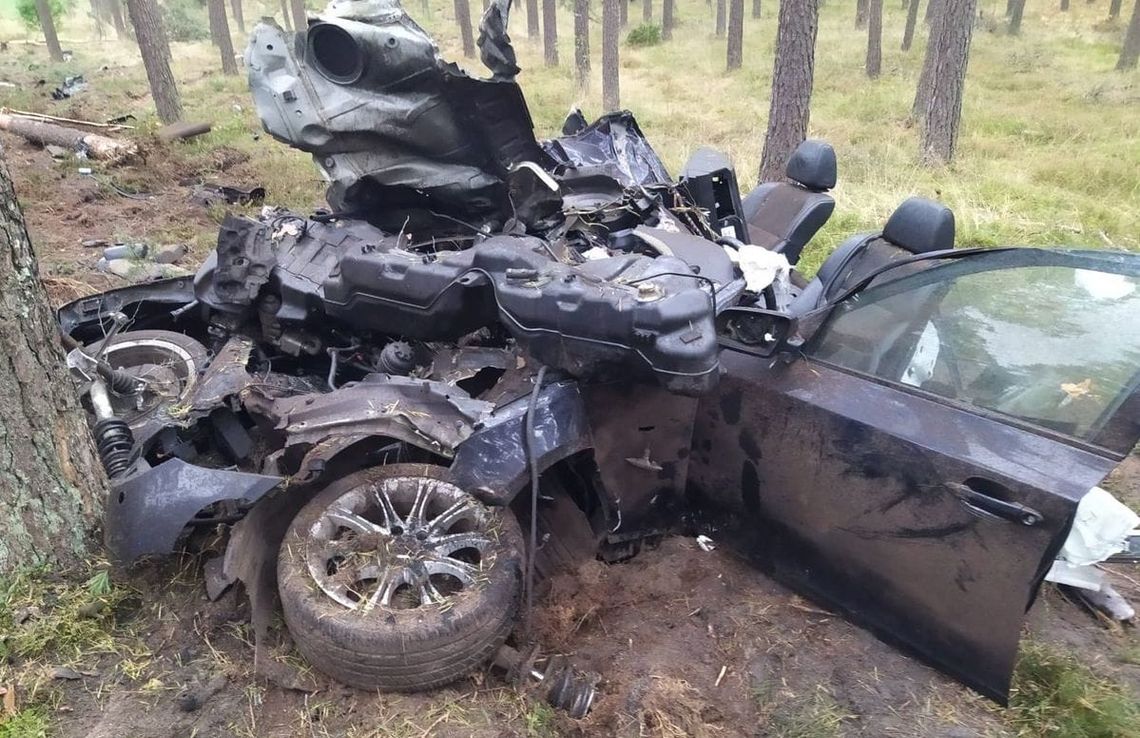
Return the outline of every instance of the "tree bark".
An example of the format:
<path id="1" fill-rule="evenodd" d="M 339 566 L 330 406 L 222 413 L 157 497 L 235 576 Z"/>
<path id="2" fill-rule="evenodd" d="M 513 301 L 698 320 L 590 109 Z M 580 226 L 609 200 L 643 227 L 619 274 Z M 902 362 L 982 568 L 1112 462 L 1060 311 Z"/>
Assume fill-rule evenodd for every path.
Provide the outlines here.
<path id="1" fill-rule="evenodd" d="M 289 4 L 293 22 L 294 29 L 299 32 L 307 29 L 307 15 L 304 0 L 290 0 Z"/>
<path id="2" fill-rule="evenodd" d="M 665 40 L 672 40 L 672 32 L 675 24 L 674 22 L 675 0 L 662 0 L 662 38 Z"/>
<path id="3" fill-rule="evenodd" d="M 652 4 L 652 0 L 643 0 L 642 9 L 643 23 L 651 23 L 653 14 Z"/>
<path id="4" fill-rule="evenodd" d="M 972 36 L 976 0 L 944 0 L 936 35 L 933 31 L 928 46 L 928 57 L 934 53 L 929 92 L 922 115 L 921 157 L 926 164 L 944 164 L 952 161 L 957 144 L 965 79 Z"/>
<path id="5" fill-rule="evenodd" d="M 867 25 L 868 6 L 869 0 L 857 0 L 856 5 L 856 11 L 855 28 L 863 28 Z"/>
<path id="6" fill-rule="evenodd" d="M 219 51 L 221 58 L 221 63 L 223 74 L 228 75 L 236 75 L 238 71 L 236 60 L 225 9 L 225 0 L 207 0 L 208 9 L 208 16 L 212 41 Z"/>
<path id="7" fill-rule="evenodd" d="M 716 0 L 715 11 L 715 35 L 722 38 L 726 32 L 726 0 Z"/>
<path id="8" fill-rule="evenodd" d="M 1068 12 L 1070 8 L 1070 4 L 1069 0 L 1060 0 L 1060 11 L 1064 12 Z"/>
<path id="9" fill-rule="evenodd" d="M 1135 68 L 1140 58 L 1140 0 L 1136 0 L 1122 47 L 1121 53 L 1115 69 L 1124 70 Z"/>
<path id="10" fill-rule="evenodd" d="M 35 0 L 35 5 L 39 21 L 49 53 L 50 59 L 56 62 L 63 62 L 62 50 L 57 35 L 53 18 L 48 0 Z"/>
<path id="11" fill-rule="evenodd" d="M 1115 20 L 1119 17 L 1122 5 L 1122 0 L 1110 0 L 1109 12 L 1108 16 L 1109 20 Z"/>
<path id="12" fill-rule="evenodd" d="M 783 0 L 780 4 L 775 58 L 767 129 L 759 172 L 760 181 L 778 181 L 784 177 L 786 163 L 792 152 L 806 137 L 809 120 L 814 71 L 814 50 L 818 26 L 818 0 Z"/>
<path id="13" fill-rule="evenodd" d="M 165 28 L 155 0 L 127 0 L 128 13 L 134 30 L 159 118 L 164 123 L 173 123 L 182 117 L 182 107 L 180 97 L 170 65 L 171 56 Z"/>
<path id="14" fill-rule="evenodd" d="M 459 27 L 461 37 L 464 56 L 468 58 L 474 58 L 475 54 L 475 43 L 473 33 L 470 6 L 469 0 L 454 0 L 454 10 L 456 21 Z"/>
<path id="15" fill-rule="evenodd" d="M 119 39 L 124 39 L 131 36 L 131 30 L 127 25 L 123 16 L 120 0 L 107 0 L 116 34 Z"/>
<path id="16" fill-rule="evenodd" d="M 1017 0 L 1006 0 L 1005 16 L 1008 17 L 1012 16 L 1014 10 L 1014 6 Z"/>
<path id="17" fill-rule="evenodd" d="M 602 86 L 603 108 L 605 112 L 616 111 L 620 106 L 619 62 L 620 4 L 628 0 L 603 0 L 602 39 Z"/>
<path id="18" fill-rule="evenodd" d="M 540 35 L 540 21 L 539 0 L 526 0 L 527 30 L 528 39 L 537 39 Z"/>
<path id="19" fill-rule="evenodd" d="M 587 91 L 589 87 L 590 67 L 589 23 L 590 5 L 589 0 L 574 0 L 574 53 L 576 80 L 580 90 Z"/>
<path id="20" fill-rule="evenodd" d="M 911 119 L 921 125 L 924 119 L 924 112 L 931 94 L 933 70 L 937 60 L 937 46 L 935 42 L 940 33 L 942 14 L 941 8 L 946 2 L 942 0 L 930 21 L 931 25 L 926 51 L 912 106 Z M 936 0 L 929 0 L 928 9 L 935 5 Z"/>
<path id="21" fill-rule="evenodd" d="M 0 156 L 0 305 L 6 318 L 0 322 L 0 511 L 0 573 L 43 563 L 67 565 L 79 562 L 86 551 L 103 502 L 105 480 L 83 413 L 68 377 L 58 339 L 58 328 L 45 291 L 39 279 L 37 263 L 6 165 Z"/>
<path id="22" fill-rule="evenodd" d="M 628 18 L 629 0 L 622 0 L 619 2 L 618 13 L 621 28 L 625 28 L 628 24 Z"/>
<path id="23" fill-rule="evenodd" d="M 872 79 L 878 78 L 881 73 L 882 41 L 882 18 L 883 0 L 869 0 L 868 15 L 868 42 L 865 61 L 865 70 L 868 77 Z"/>
<path id="24" fill-rule="evenodd" d="M 1008 31 L 1008 35 L 1019 35 L 1022 21 L 1024 8 L 1025 4 L 1025 0 L 1012 0 L 1012 6 L 1009 20 Z"/>
<path id="25" fill-rule="evenodd" d="M 755 19 L 761 18 L 762 0 L 752 0 L 751 17 Z"/>
<path id="26" fill-rule="evenodd" d="M 244 32 L 244 11 L 242 3 L 242 0 L 231 0 L 231 10 L 235 26 L 239 32 Z"/>
<path id="27" fill-rule="evenodd" d="M 727 70 L 739 69 L 742 65 L 743 57 L 743 30 L 744 0 L 730 0 L 728 24 L 727 55 Z"/>
<path id="28" fill-rule="evenodd" d="M 929 25 L 932 24 L 937 12 L 938 6 L 941 4 L 942 0 L 928 0 L 927 7 L 924 16 L 924 22 Z"/>
<path id="29" fill-rule="evenodd" d="M 542 0 L 544 65 L 549 66 L 558 66 L 559 60 L 557 41 L 557 9 L 556 0 Z"/>
<path id="30" fill-rule="evenodd" d="M 921 0 L 910 0 L 908 10 L 901 48 L 904 51 L 909 51 L 912 45 L 917 19 L 918 10 Z"/>

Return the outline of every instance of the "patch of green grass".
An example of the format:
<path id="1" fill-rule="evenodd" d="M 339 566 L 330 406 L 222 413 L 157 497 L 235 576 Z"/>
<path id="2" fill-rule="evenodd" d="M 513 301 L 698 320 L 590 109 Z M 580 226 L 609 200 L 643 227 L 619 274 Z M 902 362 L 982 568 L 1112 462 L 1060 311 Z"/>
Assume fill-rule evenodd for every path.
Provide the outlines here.
<path id="1" fill-rule="evenodd" d="M 553 725 L 555 717 L 554 709 L 547 704 L 536 699 L 530 706 L 524 715 L 524 719 L 527 733 L 531 738 L 542 738 L 553 734 Z"/>
<path id="2" fill-rule="evenodd" d="M 1006 721 L 1022 736 L 1038 736 L 1049 738 L 1134 738 L 1140 730 L 1140 703 L 1121 686 L 1096 674 L 1076 656 L 1039 642 L 1023 641 Z"/>
<path id="3" fill-rule="evenodd" d="M 660 44 L 662 40 L 661 28 L 655 24 L 649 23 L 644 23 L 633 28 L 627 35 L 626 42 L 629 46 L 640 47 L 654 46 Z"/>
<path id="4" fill-rule="evenodd" d="M 45 709 L 40 706 L 36 706 L 23 709 L 6 719 L 0 718 L 0 738 L 46 738 L 48 734 L 49 721 Z"/>
<path id="5" fill-rule="evenodd" d="M 807 695 L 789 695 L 775 685 L 764 685 L 755 694 L 757 709 L 766 734 L 779 738 L 836 738 L 843 734 L 843 722 L 851 717 L 822 686 Z"/>

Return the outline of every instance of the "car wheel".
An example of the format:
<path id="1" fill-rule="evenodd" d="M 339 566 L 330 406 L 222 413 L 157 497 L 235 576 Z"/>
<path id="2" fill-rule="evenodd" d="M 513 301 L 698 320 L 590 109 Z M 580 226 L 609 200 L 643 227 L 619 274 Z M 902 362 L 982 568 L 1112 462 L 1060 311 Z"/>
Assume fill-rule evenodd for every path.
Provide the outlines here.
<path id="1" fill-rule="evenodd" d="M 299 651 L 314 667 L 337 680 L 359 688 L 411 692 L 431 689 L 458 680 L 488 661 L 513 629 L 520 595 L 523 543 L 517 521 L 507 509 L 486 506 L 449 480 L 448 470 L 434 465 L 400 464 L 374 468 L 343 477 L 319 493 L 295 518 L 283 541 L 278 562 L 279 587 L 285 620 Z"/>
<path id="2" fill-rule="evenodd" d="M 208 351 L 200 342 L 180 333 L 158 330 L 142 330 L 122 333 L 112 338 L 102 356 L 111 367 L 143 382 L 143 388 L 140 392 L 124 393 L 111 392 L 110 400 L 114 414 L 136 429 L 163 409 L 178 405 L 188 396 L 208 361 Z M 97 342 L 84 349 L 90 353 L 97 352 L 101 344 Z"/>

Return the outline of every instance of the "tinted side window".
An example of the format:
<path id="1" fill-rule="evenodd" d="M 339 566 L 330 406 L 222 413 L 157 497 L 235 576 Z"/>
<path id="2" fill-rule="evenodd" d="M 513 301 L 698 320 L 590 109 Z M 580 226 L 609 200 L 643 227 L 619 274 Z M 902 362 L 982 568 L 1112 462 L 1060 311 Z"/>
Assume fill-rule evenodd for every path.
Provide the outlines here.
<path id="1" fill-rule="evenodd" d="M 814 340 L 810 353 L 817 358 L 883 379 L 909 385 L 1080 438 L 1093 438 L 1135 386 L 1140 370 L 1140 286 L 1136 277 L 1065 266 L 1027 266 L 971 272 L 943 265 L 914 280 L 915 288 L 900 288 L 907 280 L 872 288 L 843 302 Z M 945 272 L 947 279 L 931 281 L 932 274 Z"/>

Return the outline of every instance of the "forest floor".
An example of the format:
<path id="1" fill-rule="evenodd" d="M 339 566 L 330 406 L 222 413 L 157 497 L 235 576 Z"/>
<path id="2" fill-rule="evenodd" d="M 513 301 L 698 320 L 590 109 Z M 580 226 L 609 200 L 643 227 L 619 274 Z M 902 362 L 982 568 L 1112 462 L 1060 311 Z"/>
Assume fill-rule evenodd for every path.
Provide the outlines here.
<path id="1" fill-rule="evenodd" d="M 235 594 L 209 604 L 201 588 L 201 559 L 192 555 L 132 571 L 109 570 L 97 560 L 80 574 L 37 571 L 0 583 L 0 685 L 15 697 L 0 736 L 496 736 L 500 735 L 667 736 L 1140 736 L 1140 641 L 1133 630 L 1106 626 L 1047 587 L 1030 613 L 1011 709 L 1000 708 L 756 573 L 724 548 L 703 552 L 690 539 L 672 538 L 623 565 L 594 565 L 556 582 L 540 622 L 541 638 L 604 675 L 601 695 L 591 717 L 573 723 L 486 673 L 429 696 L 370 695 L 348 690 L 309 674 L 316 691 L 298 691 L 253 677 L 247 612 Z M 1123 25 L 1102 23 L 1103 4 L 1074 3 L 1069 15 L 1029 8 L 1021 38 L 1006 37 L 992 19 L 1005 3 L 985 0 L 971 60 L 958 162 L 933 171 L 917 166 L 917 132 L 906 122 L 922 52 L 924 30 L 909 53 L 897 51 L 904 13 L 897 2 L 885 3 L 883 78 L 869 82 L 862 74 L 864 34 L 852 28 L 853 2 L 829 2 L 822 10 L 811 133 L 835 144 L 841 162 L 836 214 L 801 262 L 809 274 L 844 235 L 880 227 L 894 206 L 911 193 L 937 197 L 955 209 L 961 245 L 1013 244 L 1140 248 L 1140 73 L 1112 72 Z M 189 120 L 210 120 L 214 132 L 184 143 L 160 144 L 143 71 L 130 44 L 88 41 L 85 22 L 70 18 L 60 32 L 73 60 L 55 66 L 10 18 L 0 6 L 0 84 L 0 105 L 95 121 L 131 113 L 147 155 L 143 163 L 113 168 L 52 156 L 4 133 L 0 137 L 52 297 L 59 302 L 124 283 L 94 269 L 100 250 L 82 247 L 84 239 L 189 245 L 188 269 L 210 251 L 223 211 L 192 203 L 189 186 L 200 182 L 267 187 L 269 202 L 305 210 L 321 205 L 324 188 L 309 158 L 262 134 L 242 77 L 222 78 L 213 49 L 204 42 L 174 44 L 175 66 Z M 723 41 L 712 36 L 709 6 L 699 0 L 680 0 L 675 41 L 646 49 L 622 45 L 622 97 L 674 172 L 699 144 L 720 147 L 735 158 L 744 192 L 753 184 L 766 119 L 777 4 L 765 4 L 762 20 L 746 19 L 745 69 L 725 74 Z M 594 73 L 588 93 L 573 82 L 569 16 L 562 10 L 561 68 L 543 68 L 540 49 L 514 20 L 524 86 L 540 136 L 555 134 L 571 104 L 595 115 L 600 109 L 599 34 L 594 27 Z M 447 54 L 458 59 L 450 2 L 435 0 L 425 20 Z M 1140 458 L 1132 456 L 1109 482 L 1112 490 L 1140 509 Z M 84 73 L 91 86 L 71 99 L 52 102 L 47 92 L 75 73 Z M 1117 588 L 1140 603 L 1140 572 L 1114 566 Z M 183 711 L 187 694 L 203 695 L 204 685 L 218 688 L 197 711 Z M 300 666 L 284 641 L 274 652 L 284 663 Z"/>

